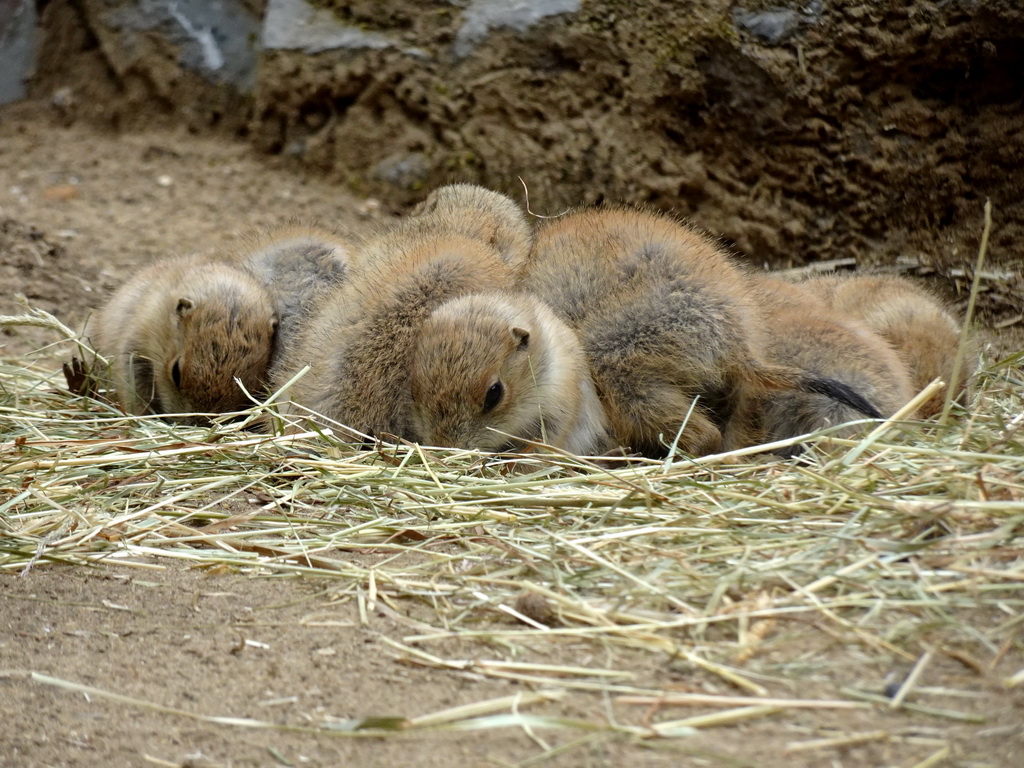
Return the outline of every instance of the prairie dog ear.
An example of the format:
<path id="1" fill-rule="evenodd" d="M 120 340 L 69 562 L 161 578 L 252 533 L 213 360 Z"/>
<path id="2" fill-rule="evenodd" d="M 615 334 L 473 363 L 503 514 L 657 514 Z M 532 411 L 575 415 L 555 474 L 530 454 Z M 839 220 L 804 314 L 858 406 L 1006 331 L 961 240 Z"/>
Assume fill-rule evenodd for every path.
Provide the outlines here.
<path id="1" fill-rule="evenodd" d="M 528 347 L 530 334 L 528 330 L 518 327 L 512 327 L 511 332 L 513 338 L 517 344 L 519 349 L 524 349 Z"/>
<path id="2" fill-rule="evenodd" d="M 180 297 L 176 307 L 176 313 L 181 319 L 191 313 L 195 306 L 193 301 L 186 297 Z"/>

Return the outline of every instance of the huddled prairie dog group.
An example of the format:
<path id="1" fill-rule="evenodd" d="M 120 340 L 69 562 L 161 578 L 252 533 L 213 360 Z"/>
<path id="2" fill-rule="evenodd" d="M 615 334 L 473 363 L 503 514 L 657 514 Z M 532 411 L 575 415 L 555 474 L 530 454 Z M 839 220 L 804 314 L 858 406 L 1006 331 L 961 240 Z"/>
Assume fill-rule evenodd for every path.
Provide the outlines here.
<path id="1" fill-rule="evenodd" d="M 620 207 L 578 209 L 534 229 L 520 206 L 501 193 L 460 183 L 437 189 L 411 214 L 389 230 L 357 242 L 315 229 L 290 228 L 257 236 L 241 253 L 222 261 L 189 257 L 151 266 L 126 283 L 89 326 L 96 349 L 111 360 L 109 381 L 128 412 L 215 413 L 244 407 L 254 397 L 289 384 L 280 412 L 294 430 L 314 421 L 370 436 L 493 451 L 522 451 L 539 444 L 590 456 L 617 448 L 646 455 L 664 455 L 671 446 L 694 456 L 786 438 L 853 420 L 891 416 L 937 375 L 949 380 L 960 335 L 955 319 L 934 297 L 904 278 L 827 277 L 795 284 L 743 269 L 703 234 L 662 214 Z M 936 411 L 929 401 L 920 414 Z"/>
<path id="2" fill-rule="evenodd" d="M 752 279 L 706 236 L 664 215 L 634 209 L 584 209 L 551 221 L 539 230 L 522 287 L 549 304 L 576 333 L 582 344 L 616 444 L 647 455 L 662 455 L 670 441 L 686 454 L 697 455 L 758 443 L 764 434 L 757 411 L 759 400 L 772 391 L 825 391 L 850 407 L 871 410 L 857 395 L 789 360 L 767 358 L 762 308 L 749 288 Z"/>

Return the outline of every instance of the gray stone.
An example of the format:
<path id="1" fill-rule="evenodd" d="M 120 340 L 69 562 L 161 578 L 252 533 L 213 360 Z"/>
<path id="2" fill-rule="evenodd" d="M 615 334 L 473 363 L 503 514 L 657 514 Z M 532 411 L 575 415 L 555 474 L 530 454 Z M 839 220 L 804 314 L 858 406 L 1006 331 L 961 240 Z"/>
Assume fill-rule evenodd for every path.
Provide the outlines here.
<path id="1" fill-rule="evenodd" d="M 134 36 L 140 33 L 157 33 L 176 46 L 180 53 L 180 64 L 199 73 L 212 82 L 230 84 L 245 92 L 251 91 L 255 84 L 260 22 L 240 0 L 136 0 L 113 7 L 102 15 L 102 22 L 122 32 L 122 43 L 130 49 L 136 45 Z"/>
<path id="2" fill-rule="evenodd" d="M 395 46 L 395 42 L 383 34 L 366 32 L 358 28 L 344 25 L 328 10 L 313 7 L 303 0 L 269 0 L 263 24 L 262 39 L 264 49 L 280 49 L 301 50 L 310 54 L 335 49 L 385 49 Z"/>
<path id="3" fill-rule="evenodd" d="M 811 0 L 801 11 L 807 20 L 813 23 L 817 23 L 821 20 L 824 10 L 824 4 L 823 0 Z"/>
<path id="4" fill-rule="evenodd" d="M 748 12 L 738 7 L 734 12 L 734 21 L 736 25 L 768 44 L 775 45 L 785 41 L 797 30 L 802 20 L 800 14 L 796 11 L 783 8 L 772 8 L 755 12 Z"/>
<path id="5" fill-rule="evenodd" d="M 554 15 L 566 13 L 574 13 L 580 9 L 580 0 L 474 0 L 462 13 L 462 25 L 457 34 L 453 49 L 456 56 L 463 58 L 486 39 L 492 29 L 507 28 L 522 33 L 544 18 Z"/>
<path id="6" fill-rule="evenodd" d="M 36 44 L 36 12 L 34 0 L 9 0 L 5 2 L 0 1 L 0 104 L 8 103 L 24 98 L 26 94 L 26 82 L 31 75 L 34 67 Z"/>
<path id="7" fill-rule="evenodd" d="M 379 162 L 373 172 L 374 177 L 404 189 L 411 190 L 426 181 L 430 173 L 430 164 L 424 153 L 416 152 L 407 153 L 403 152 L 390 155 Z"/>

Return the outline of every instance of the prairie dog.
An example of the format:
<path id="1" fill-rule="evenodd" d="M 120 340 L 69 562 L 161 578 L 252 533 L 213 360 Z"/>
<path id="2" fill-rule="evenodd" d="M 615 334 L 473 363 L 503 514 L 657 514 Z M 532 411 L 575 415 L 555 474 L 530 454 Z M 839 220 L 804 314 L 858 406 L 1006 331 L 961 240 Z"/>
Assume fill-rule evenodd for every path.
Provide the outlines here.
<path id="1" fill-rule="evenodd" d="M 432 227 L 425 232 L 417 232 L 414 225 L 408 224 L 365 245 L 352 265 L 350 279 L 323 297 L 318 310 L 303 326 L 297 346 L 284 350 L 272 377 L 276 386 L 282 386 L 307 364 L 311 369 L 288 391 L 292 403 L 281 408 L 285 415 L 305 417 L 307 410 L 370 435 L 418 439 L 411 422 L 410 367 L 412 349 L 422 323 L 435 308 L 449 299 L 480 290 L 499 290 L 513 282 L 513 273 L 491 245 L 456 234 L 442 234 Z"/>
<path id="2" fill-rule="evenodd" d="M 414 432 L 427 444 L 495 451 L 521 450 L 522 440 L 541 441 L 576 454 L 598 454 L 610 448 L 603 412 L 592 383 L 585 356 L 575 333 L 535 297 L 505 293 L 485 293 L 466 296 L 446 302 L 433 311 L 423 324 L 412 355 L 411 395 Z"/>
<path id="3" fill-rule="evenodd" d="M 909 375 L 903 363 L 888 342 L 857 321 L 834 311 L 812 292 L 774 277 L 764 276 L 755 280 L 757 298 L 765 323 L 765 355 L 770 362 L 799 368 L 817 377 L 842 383 L 864 398 L 883 418 L 892 415 L 910 400 L 914 393 Z M 805 392 L 772 392 L 761 396 L 760 406 L 768 439 L 775 441 L 865 417 L 864 409 L 857 410 L 824 395 Z"/>
<path id="4" fill-rule="evenodd" d="M 967 379 L 975 372 L 976 360 L 974 345 L 969 346 L 957 381 L 952 381 L 954 364 L 961 333 L 960 325 L 931 293 L 906 278 L 895 276 L 850 276 L 830 275 L 812 279 L 800 284 L 805 290 L 819 297 L 837 312 L 855 318 L 890 343 L 909 371 L 912 389 L 917 392 L 939 377 L 957 394 L 962 393 Z M 938 393 L 919 407 L 919 415 L 924 418 L 937 414 L 942 408 L 945 393 Z"/>
<path id="5" fill-rule="evenodd" d="M 754 410 L 756 398 L 767 390 L 813 388 L 817 385 L 798 370 L 770 364 L 759 357 L 762 340 L 758 311 L 750 295 L 749 278 L 703 235 L 665 216 L 642 211 L 614 208 L 581 210 L 550 221 L 539 230 L 521 288 L 545 301 L 580 337 L 614 439 L 623 447 L 649 455 L 663 455 L 685 422 L 677 447 L 685 453 L 697 455 L 753 444 L 759 437 Z"/>
<path id="6" fill-rule="evenodd" d="M 492 245 L 506 264 L 518 273 L 528 260 L 532 238 L 532 228 L 520 207 L 506 195 L 476 185 L 463 183 L 443 186 L 433 191 L 412 213 L 421 231 L 432 226 L 444 232 L 455 233 Z"/>
<path id="7" fill-rule="evenodd" d="M 336 235 L 314 228 L 292 226 L 258 234 L 235 258 L 238 264 L 267 288 L 274 298 L 275 306 L 279 319 L 274 359 L 294 343 L 303 317 L 320 298 L 347 278 L 352 246 Z"/>
<path id="8" fill-rule="evenodd" d="M 246 407 L 250 403 L 234 379 L 238 378 L 249 392 L 258 393 L 265 383 L 278 320 L 272 297 L 264 285 L 236 267 L 195 256 L 186 256 L 152 264 L 131 277 L 91 319 L 86 330 L 96 350 L 110 361 L 109 372 L 98 374 L 114 387 L 119 404 L 129 413 L 193 414 L 227 412 Z M 184 422 L 202 423 L 202 417 L 186 416 Z"/>

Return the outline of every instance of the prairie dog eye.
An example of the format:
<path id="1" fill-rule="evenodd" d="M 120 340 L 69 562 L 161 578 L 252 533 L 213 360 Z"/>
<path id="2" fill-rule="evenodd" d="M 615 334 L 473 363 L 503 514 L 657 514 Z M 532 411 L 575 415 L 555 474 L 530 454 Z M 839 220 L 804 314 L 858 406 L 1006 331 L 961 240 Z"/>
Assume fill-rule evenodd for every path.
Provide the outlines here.
<path id="1" fill-rule="evenodd" d="M 181 389 L 181 377 L 180 360 L 175 360 L 175 361 L 171 369 L 171 376 L 174 384 L 176 388 Z"/>
<path id="2" fill-rule="evenodd" d="M 487 413 L 493 410 L 502 400 L 504 393 L 504 388 L 501 382 L 497 381 L 486 391 L 483 407 L 483 413 Z"/>

